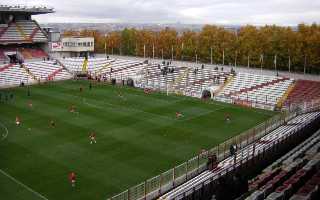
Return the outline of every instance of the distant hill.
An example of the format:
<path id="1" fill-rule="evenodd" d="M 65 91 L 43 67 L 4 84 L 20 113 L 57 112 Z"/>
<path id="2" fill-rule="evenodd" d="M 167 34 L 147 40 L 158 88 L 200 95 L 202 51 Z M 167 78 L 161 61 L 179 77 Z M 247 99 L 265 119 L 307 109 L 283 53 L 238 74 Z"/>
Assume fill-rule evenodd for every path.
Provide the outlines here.
<path id="1" fill-rule="evenodd" d="M 134 28 L 139 30 L 144 29 L 149 29 L 154 31 L 158 31 L 167 28 L 173 28 L 177 30 L 178 32 L 182 32 L 186 30 L 197 31 L 195 32 L 201 31 L 201 30 L 204 25 L 202 24 L 183 24 L 179 23 L 171 24 L 152 24 L 148 23 L 144 24 L 122 23 L 50 23 L 48 24 L 43 24 L 43 26 L 46 26 L 51 27 L 60 31 L 69 30 L 74 30 L 79 31 L 84 29 L 95 30 L 102 32 L 120 31 L 126 28 Z M 230 25 L 226 26 L 220 25 L 228 29 L 237 30 L 242 26 L 236 25 Z"/>

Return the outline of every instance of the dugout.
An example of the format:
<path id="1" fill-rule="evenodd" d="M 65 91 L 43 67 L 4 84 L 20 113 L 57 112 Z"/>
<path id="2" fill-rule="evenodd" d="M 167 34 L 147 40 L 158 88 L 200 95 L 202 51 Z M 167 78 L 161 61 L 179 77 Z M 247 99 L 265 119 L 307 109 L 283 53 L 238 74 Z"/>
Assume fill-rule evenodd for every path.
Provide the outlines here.
<path id="1" fill-rule="evenodd" d="M 131 87 L 134 87 L 134 83 L 133 79 L 128 79 L 127 81 L 127 85 Z"/>
<path id="2" fill-rule="evenodd" d="M 112 85 L 116 85 L 116 79 L 111 79 L 111 83 Z"/>
<path id="3" fill-rule="evenodd" d="M 211 91 L 207 90 L 203 90 L 202 93 L 202 97 L 201 95 L 202 99 L 208 99 L 212 98 L 212 96 Z"/>
<path id="4" fill-rule="evenodd" d="M 75 74 L 75 78 L 78 80 L 87 80 L 88 78 L 88 74 L 86 73 L 84 73 L 80 72 L 82 73 L 77 73 Z"/>

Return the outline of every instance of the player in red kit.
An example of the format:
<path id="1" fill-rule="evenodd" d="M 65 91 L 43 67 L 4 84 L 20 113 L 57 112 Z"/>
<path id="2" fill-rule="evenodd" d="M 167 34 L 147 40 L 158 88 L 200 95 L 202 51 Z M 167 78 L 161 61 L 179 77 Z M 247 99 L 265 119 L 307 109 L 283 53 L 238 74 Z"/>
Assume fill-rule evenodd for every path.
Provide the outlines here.
<path id="1" fill-rule="evenodd" d="M 31 101 L 28 102 L 28 107 L 31 108 L 33 107 L 33 105 Z"/>
<path id="2" fill-rule="evenodd" d="M 74 113 L 76 109 L 74 105 L 71 105 L 69 109 L 69 112 Z"/>
<path id="3" fill-rule="evenodd" d="M 151 94 L 151 89 L 145 88 L 144 91 L 145 94 Z"/>
<path id="4" fill-rule="evenodd" d="M 225 115 L 225 121 L 228 123 L 230 123 L 231 119 L 230 114 L 228 113 L 226 114 Z"/>
<path id="5" fill-rule="evenodd" d="M 50 122 L 50 126 L 53 128 L 55 128 L 56 124 L 55 124 L 54 120 L 51 120 Z"/>
<path id="6" fill-rule="evenodd" d="M 96 143 L 96 136 L 95 132 L 92 132 L 89 137 L 90 139 L 90 144 Z"/>
<path id="7" fill-rule="evenodd" d="M 19 126 L 21 123 L 20 119 L 17 115 L 16 117 L 16 120 L 15 121 L 17 126 Z"/>
<path id="8" fill-rule="evenodd" d="M 183 114 L 179 112 L 176 112 L 176 117 L 177 119 L 183 117 Z"/>
<path id="9" fill-rule="evenodd" d="M 75 188 L 76 178 L 76 174 L 73 172 L 72 171 L 69 175 L 69 180 L 73 188 L 74 186 Z"/>

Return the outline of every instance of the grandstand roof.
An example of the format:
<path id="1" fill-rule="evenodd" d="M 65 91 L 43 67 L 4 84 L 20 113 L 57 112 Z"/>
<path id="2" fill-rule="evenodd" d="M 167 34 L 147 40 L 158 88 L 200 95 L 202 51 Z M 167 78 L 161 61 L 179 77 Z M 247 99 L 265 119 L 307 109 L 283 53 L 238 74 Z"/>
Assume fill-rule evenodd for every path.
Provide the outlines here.
<path id="1" fill-rule="evenodd" d="M 55 12 L 53 8 L 51 8 L 44 6 L 33 6 L 31 7 L 23 5 L 0 5 L 0 13 L 24 13 L 34 15 L 42 14 L 53 13 Z"/>

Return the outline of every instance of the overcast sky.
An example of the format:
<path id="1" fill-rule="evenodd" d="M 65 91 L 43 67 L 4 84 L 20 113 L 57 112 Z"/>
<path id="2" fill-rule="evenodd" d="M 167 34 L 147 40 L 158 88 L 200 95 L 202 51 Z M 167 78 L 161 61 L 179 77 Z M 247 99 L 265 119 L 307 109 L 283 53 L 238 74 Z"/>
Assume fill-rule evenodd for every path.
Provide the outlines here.
<path id="1" fill-rule="evenodd" d="M 320 23 L 320 0 L 0 0 L 2 4 L 46 5 L 54 7 L 57 13 L 53 14 L 43 15 L 35 17 L 40 23 L 55 22 L 104 22 L 147 23 L 174 23 L 178 22 L 183 23 L 208 24 L 230 24 L 241 25 L 245 24 L 262 25 L 266 24 L 289 25 L 295 25 L 301 23 Z"/>

